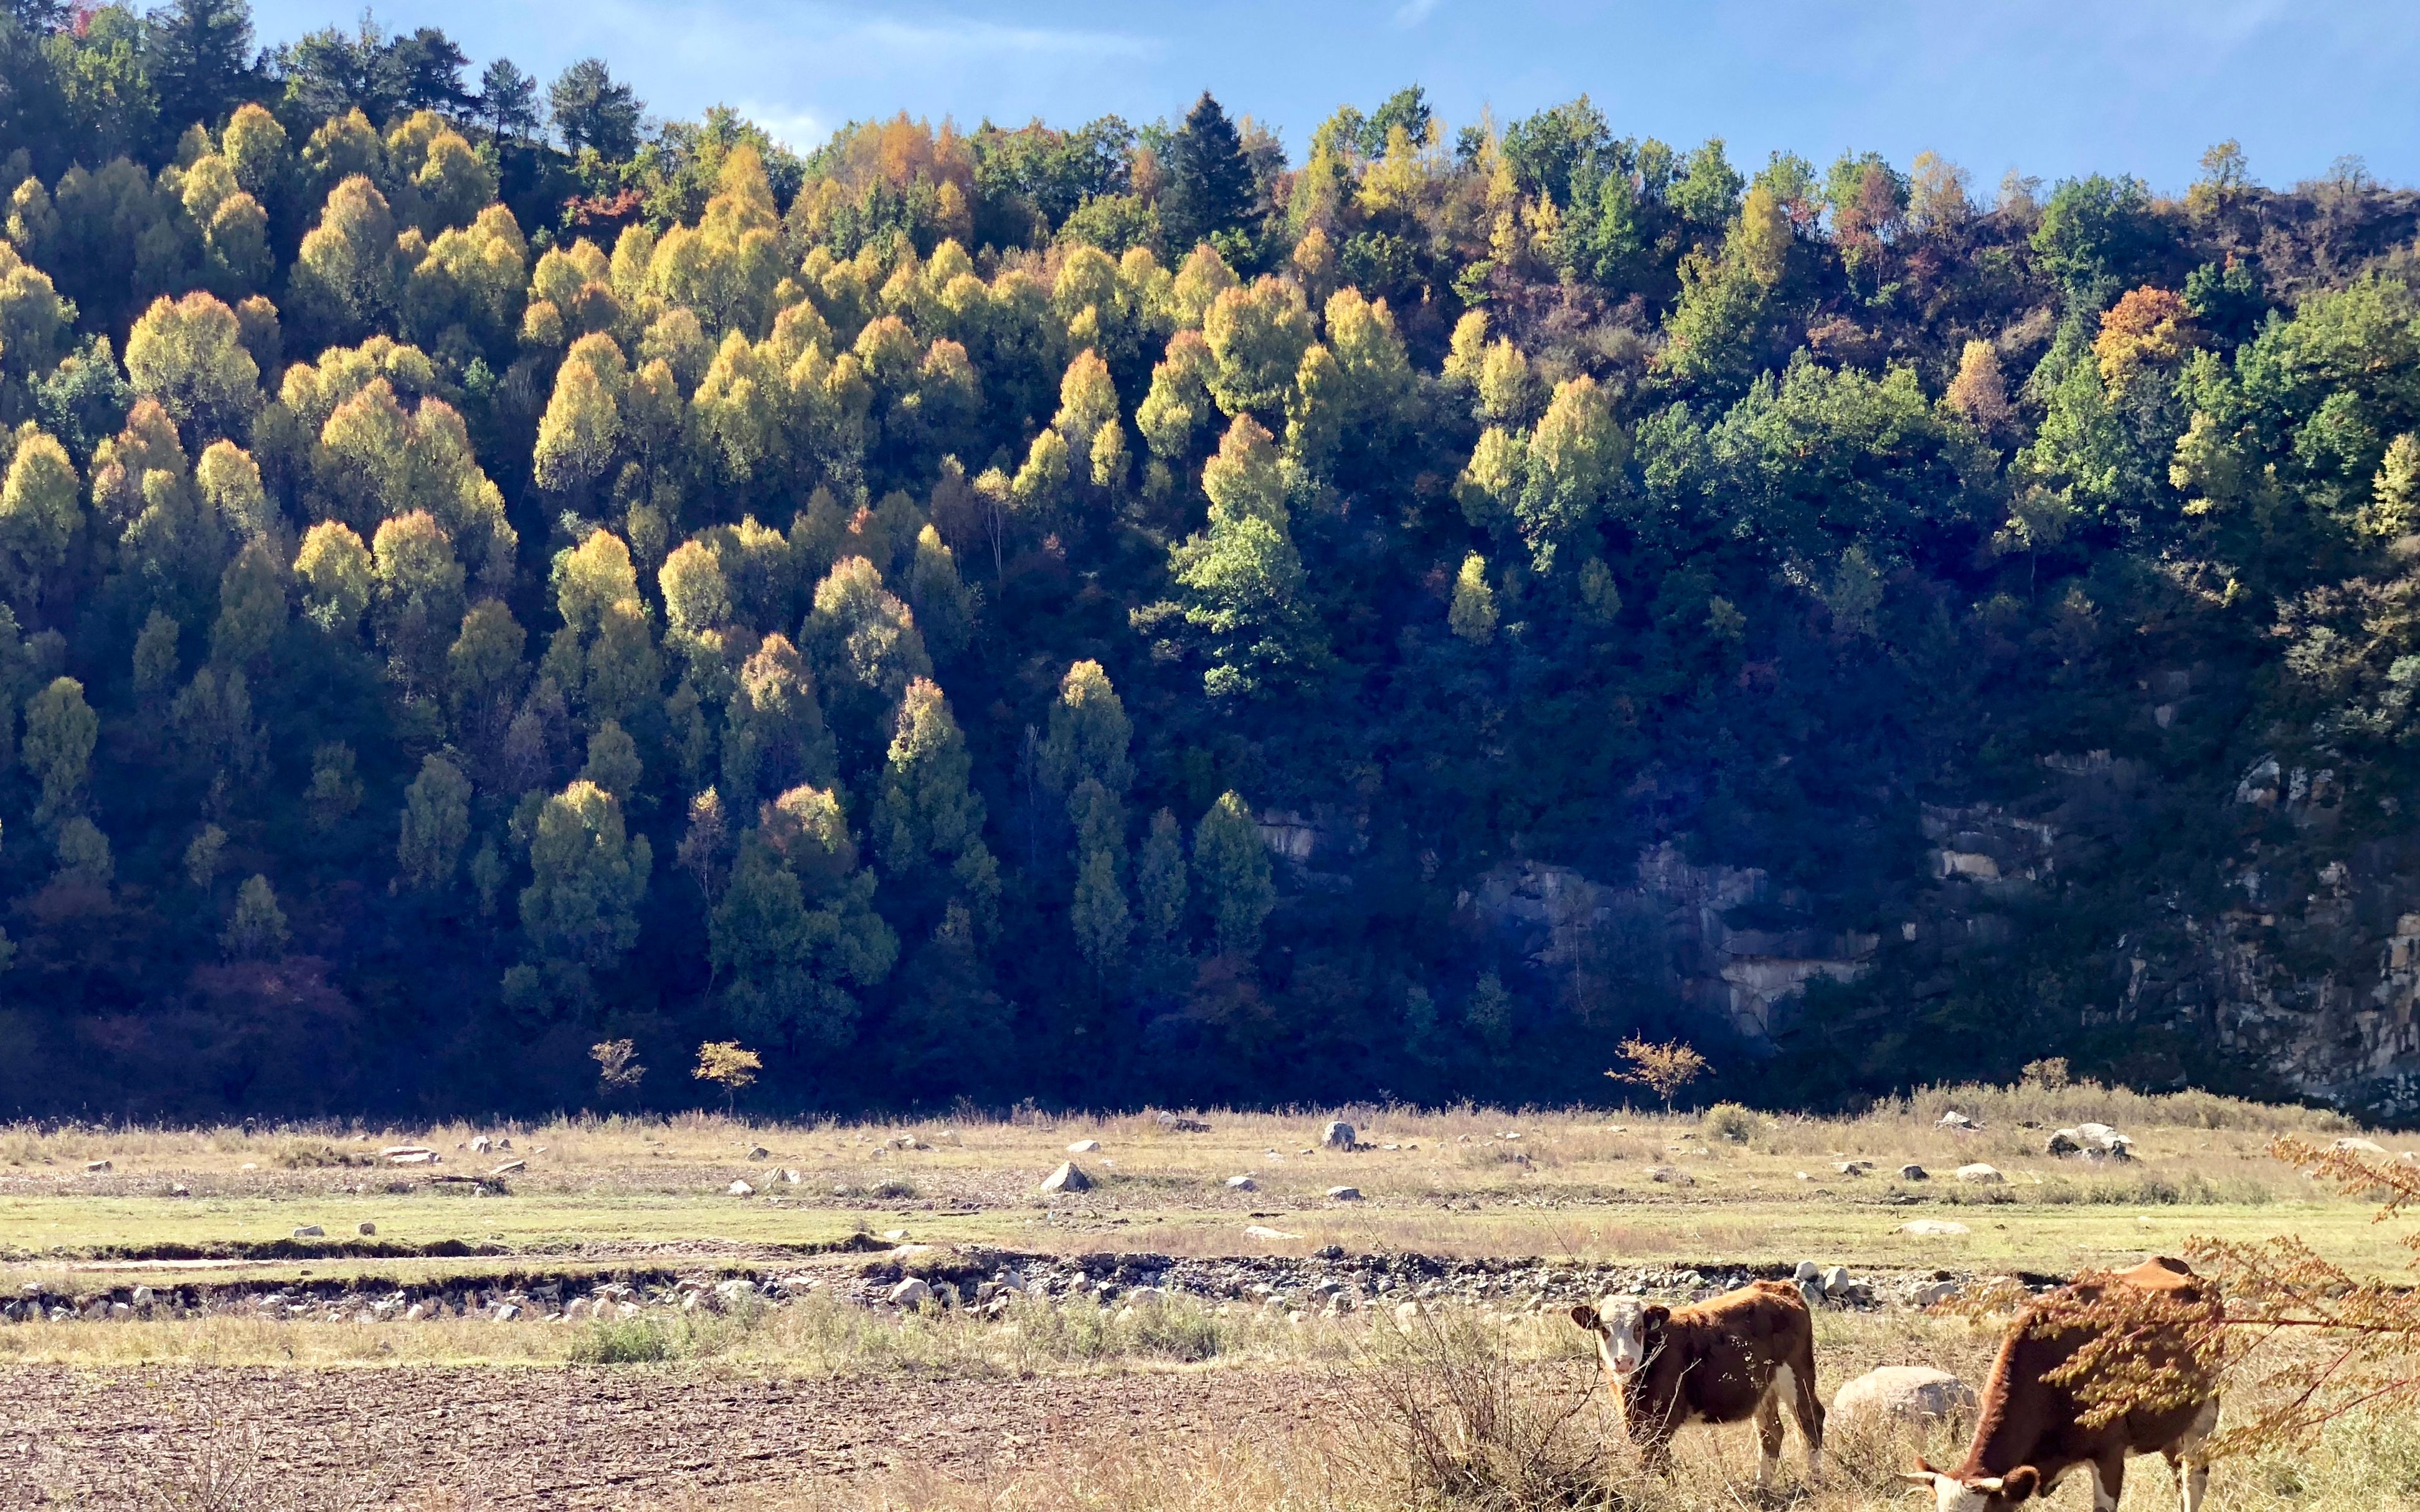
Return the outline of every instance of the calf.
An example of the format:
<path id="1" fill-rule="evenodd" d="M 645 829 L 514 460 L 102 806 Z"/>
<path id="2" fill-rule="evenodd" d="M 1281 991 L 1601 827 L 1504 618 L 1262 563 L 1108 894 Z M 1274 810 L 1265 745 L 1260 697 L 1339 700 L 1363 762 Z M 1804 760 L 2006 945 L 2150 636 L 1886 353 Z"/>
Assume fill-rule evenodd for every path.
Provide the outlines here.
<path id="1" fill-rule="evenodd" d="M 2157 1322 L 2141 1343 L 2145 1360 L 2159 1369 L 2180 1373 L 2187 1389 L 2181 1403 L 2137 1408 L 2097 1427 L 2084 1421 L 2089 1407 L 2079 1396 L 2086 1381 L 2056 1383 L 2046 1379 L 2070 1362 L 2095 1335 L 2087 1324 L 2065 1325 L 2037 1334 L 2045 1315 L 2038 1306 L 2022 1315 L 2004 1340 L 1982 1396 L 1978 1423 L 1963 1461 L 1955 1472 L 1938 1472 L 1921 1459 L 1905 1479 L 1932 1489 L 1938 1512 L 2003 1512 L 2049 1490 L 2071 1470 L 2087 1465 L 2093 1473 L 2094 1512 L 2113 1512 L 2119 1505 L 2125 1459 L 2131 1455 L 2161 1453 L 2177 1477 L 2183 1512 L 2199 1512 L 2209 1476 L 2201 1447 L 2216 1427 L 2220 1406 L 2216 1382 L 2188 1347 L 2182 1323 Z M 2180 1260 L 2158 1257 L 2114 1277 L 2113 1282 L 2184 1305 L 2204 1302 L 2203 1285 Z M 2098 1286 L 2071 1288 L 2068 1300 L 2089 1303 L 2103 1293 Z"/>
<path id="2" fill-rule="evenodd" d="M 1595 1335 L 1601 1364 L 1621 1404 L 1626 1429 L 1654 1469 L 1668 1470 L 1671 1436 L 1686 1423 L 1729 1424 L 1754 1417 L 1761 1436 L 1757 1484 L 1766 1485 L 1778 1462 L 1783 1441 L 1782 1406 L 1786 1402 L 1801 1431 L 1809 1476 L 1815 1473 L 1822 1445 L 1824 1409 L 1817 1397 L 1811 1317 L 1799 1290 L 1790 1284 L 1760 1282 L 1677 1311 L 1636 1297 L 1608 1297 L 1596 1308 L 1581 1304 L 1571 1310 L 1574 1322 Z"/>

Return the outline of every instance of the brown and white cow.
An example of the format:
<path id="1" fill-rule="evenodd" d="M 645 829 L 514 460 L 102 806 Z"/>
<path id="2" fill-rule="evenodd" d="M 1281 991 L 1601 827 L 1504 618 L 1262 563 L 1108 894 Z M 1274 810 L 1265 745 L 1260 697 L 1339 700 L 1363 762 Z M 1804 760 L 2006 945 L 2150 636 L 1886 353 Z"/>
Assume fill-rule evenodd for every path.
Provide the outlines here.
<path id="1" fill-rule="evenodd" d="M 1824 1409 L 1817 1396 L 1811 1316 L 1797 1288 L 1787 1283 L 1758 1282 L 1677 1311 L 1635 1296 L 1606 1297 L 1598 1306 L 1576 1305 L 1570 1314 L 1576 1324 L 1595 1335 L 1601 1364 L 1621 1404 L 1626 1428 L 1654 1469 L 1668 1468 L 1671 1437 L 1685 1423 L 1730 1424 L 1754 1417 L 1760 1435 L 1759 1486 L 1767 1484 L 1778 1463 L 1784 1433 L 1780 1411 L 1786 1402 L 1801 1431 L 1809 1475 L 1815 1473 L 1822 1446 Z"/>
<path id="2" fill-rule="evenodd" d="M 1937 1512 L 2004 1512 L 2048 1491 L 2079 1466 L 2091 1470 L 2094 1512 L 2112 1512 L 2119 1505 L 2125 1459 L 2132 1455 L 2162 1453 L 2177 1479 L 2183 1512 L 2199 1512 L 2209 1479 L 2202 1447 L 2218 1424 L 2219 1397 L 2216 1383 L 2187 1349 L 2179 1324 L 2158 1323 L 2143 1345 L 2152 1365 L 2182 1373 L 2189 1391 L 2181 1405 L 2138 1409 L 2097 1427 L 2085 1424 L 2087 1408 L 2079 1396 L 2088 1382 L 2055 1383 L 2045 1379 L 2073 1358 L 2092 1336 L 2086 1325 L 2066 1326 L 2036 1336 L 2043 1313 L 2028 1308 L 2005 1338 L 1983 1393 L 1978 1427 L 1963 1460 L 1955 1471 L 1938 1472 L 1922 1460 L 1904 1478 L 1933 1489 Z M 2202 1283 L 2182 1261 L 2161 1257 L 2114 1277 L 2114 1282 L 2188 1304 L 2204 1300 Z M 2071 1288 L 2071 1299 L 2090 1302 L 2100 1288 Z"/>

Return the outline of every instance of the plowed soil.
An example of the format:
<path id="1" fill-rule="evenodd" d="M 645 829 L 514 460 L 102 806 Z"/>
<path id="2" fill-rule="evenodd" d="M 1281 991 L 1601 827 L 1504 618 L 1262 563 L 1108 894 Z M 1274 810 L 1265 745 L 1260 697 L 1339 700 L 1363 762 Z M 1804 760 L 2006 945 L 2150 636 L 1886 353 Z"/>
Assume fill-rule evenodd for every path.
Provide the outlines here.
<path id="1" fill-rule="evenodd" d="M 0 1369 L 0 1392 L 22 1458 L 0 1473 L 0 1504 L 88 1507 L 174 1505 L 333 1508 L 384 1505 L 410 1493 L 452 1492 L 466 1508 L 640 1508 L 718 1489 L 770 1488 L 917 1467 L 968 1478 L 1063 1454 L 1096 1453 L 1128 1441 L 1207 1433 L 1246 1434 L 1318 1408 L 1338 1389 L 1326 1378 L 1253 1371 L 985 1380 L 801 1380 L 695 1368 L 365 1368 L 345 1371 L 175 1366 L 100 1370 L 15 1365 Z"/>

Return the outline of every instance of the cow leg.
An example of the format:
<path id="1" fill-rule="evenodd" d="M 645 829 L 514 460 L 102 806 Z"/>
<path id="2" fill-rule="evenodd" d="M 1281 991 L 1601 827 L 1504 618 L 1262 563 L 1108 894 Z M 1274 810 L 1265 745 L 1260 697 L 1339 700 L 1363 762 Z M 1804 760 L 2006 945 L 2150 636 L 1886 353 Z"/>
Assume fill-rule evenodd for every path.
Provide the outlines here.
<path id="1" fill-rule="evenodd" d="M 1807 1367 L 1783 1367 L 1776 1390 L 1786 1383 L 1790 1393 L 1788 1400 L 1803 1442 L 1807 1477 L 1811 1480 L 1818 1476 L 1823 1436 L 1824 1408 L 1816 1392 L 1816 1384 L 1810 1362 Z"/>
<path id="2" fill-rule="evenodd" d="M 2218 1417 L 2218 1403 L 2214 1399 L 2207 1404 L 2177 1443 L 2164 1453 L 2176 1476 L 2182 1512 L 2199 1512 L 2207 1491 L 2209 1466 L 2203 1455 L 2203 1445 L 2215 1428 Z"/>
<path id="3" fill-rule="evenodd" d="M 1768 1387 L 1755 1409 L 1755 1422 L 1759 1439 L 1760 1454 L 1756 1474 L 1756 1485 L 1761 1489 L 1770 1486 L 1778 1469 L 1784 1436 L 1784 1428 L 1781 1412 L 1781 1396 L 1785 1386 L 1786 1367 Z"/>
<path id="4" fill-rule="evenodd" d="M 2093 1479 L 2093 1512 L 2117 1512 L 2122 1497 L 2124 1455 L 2121 1450 L 2092 1464 Z"/>

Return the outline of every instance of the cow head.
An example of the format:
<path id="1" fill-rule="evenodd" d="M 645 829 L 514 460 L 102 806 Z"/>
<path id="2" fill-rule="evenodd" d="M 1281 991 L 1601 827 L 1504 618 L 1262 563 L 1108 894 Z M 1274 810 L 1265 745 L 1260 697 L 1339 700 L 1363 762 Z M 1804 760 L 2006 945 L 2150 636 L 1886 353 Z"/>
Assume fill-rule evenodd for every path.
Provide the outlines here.
<path id="1" fill-rule="evenodd" d="M 1577 1304 L 1570 1312 L 1575 1324 L 1595 1335 L 1601 1362 L 1611 1379 L 1622 1383 L 1644 1365 L 1661 1345 L 1664 1328 L 1669 1318 L 1669 1309 L 1633 1295 L 1605 1298 L 1599 1306 Z"/>
<path id="2" fill-rule="evenodd" d="M 1920 1458 L 1914 1471 L 1901 1473 L 1901 1478 L 1909 1483 L 1930 1487 L 1935 1497 L 1936 1512 L 2006 1512 L 2035 1496 L 2040 1489 L 2039 1471 L 2031 1465 L 2020 1466 L 2002 1475 L 1962 1478 L 1933 1469 Z"/>

